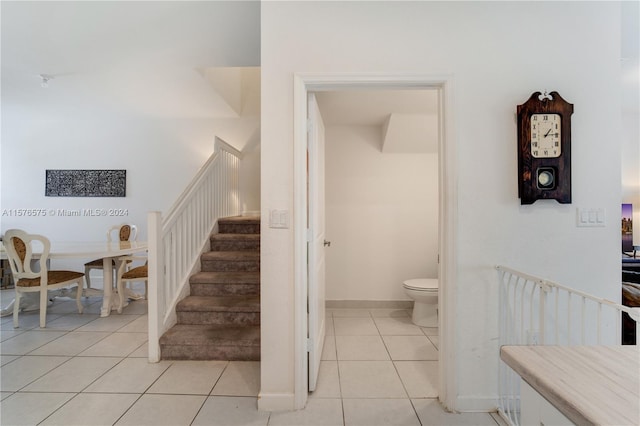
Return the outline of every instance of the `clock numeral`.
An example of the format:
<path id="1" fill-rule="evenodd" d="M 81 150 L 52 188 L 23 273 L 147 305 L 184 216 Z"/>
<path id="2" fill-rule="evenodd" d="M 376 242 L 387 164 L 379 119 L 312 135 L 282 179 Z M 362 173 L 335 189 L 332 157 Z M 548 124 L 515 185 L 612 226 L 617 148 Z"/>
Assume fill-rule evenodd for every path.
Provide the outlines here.
<path id="1" fill-rule="evenodd" d="M 533 153 L 534 156 L 538 156 L 538 150 L 534 150 Z"/>
<path id="2" fill-rule="evenodd" d="M 543 151 L 545 156 L 548 156 L 548 150 L 545 150 Z"/>
<path id="3" fill-rule="evenodd" d="M 547 121 L 548 119 L 548 115 L 544 115 L 543 118 L 544 121 Z"/>
<path id="4" fill-rule="evenodd" d="M 554 144 L 554 146 L 558 147 L 559 146 L 559 142 L 557 140 Z"/>
<path id="5" fill-rule="evenodd" d="M 537 133 L 533 133 L 532 136 L 533 139 L 537 139 Z"/>
<path id="6" fill-rule="evenodd" d="M 533 117 L 533 121 L 537 121 L 538 117 L 539 116 L 535 115 Z"/>
<path id="7" fill-rule="evenodd" d="M 532 143 L 533 147 L 538 147 L 538 143 L 536 142 L 534 142 Z"/>

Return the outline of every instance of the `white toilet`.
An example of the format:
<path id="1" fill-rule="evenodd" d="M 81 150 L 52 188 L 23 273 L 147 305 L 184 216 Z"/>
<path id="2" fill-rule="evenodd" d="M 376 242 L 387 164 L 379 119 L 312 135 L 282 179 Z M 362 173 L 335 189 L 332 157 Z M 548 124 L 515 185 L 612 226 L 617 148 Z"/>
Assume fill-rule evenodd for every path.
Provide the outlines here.
<path id="1" fill-rule="evenodd" d="M 423 327 L 438 327 L 438 319 L 437 315 L 439 279 L 435 278 L 422 278 L 418 279 L 411 279 L 403 282 L 403 286 L 407 295 L 414 300 L 414 305 L 412 318 L 412 322 L 417 325 Z"/>

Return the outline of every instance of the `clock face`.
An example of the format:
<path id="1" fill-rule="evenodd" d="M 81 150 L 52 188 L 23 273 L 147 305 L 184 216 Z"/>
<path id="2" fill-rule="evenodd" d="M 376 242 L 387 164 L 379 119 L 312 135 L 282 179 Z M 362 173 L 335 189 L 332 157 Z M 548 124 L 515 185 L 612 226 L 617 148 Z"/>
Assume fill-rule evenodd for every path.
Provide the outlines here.
<path id="1" fill-rule="evenodd" d="M 531 143 L 530 147 L 532 156 L 536 158 L 558 158 L 561 154 L 561 147 L 560 143 L 561 137 L 561 118 L 559 114 L 532 114 L 530 122 L 531 124 Z"/>

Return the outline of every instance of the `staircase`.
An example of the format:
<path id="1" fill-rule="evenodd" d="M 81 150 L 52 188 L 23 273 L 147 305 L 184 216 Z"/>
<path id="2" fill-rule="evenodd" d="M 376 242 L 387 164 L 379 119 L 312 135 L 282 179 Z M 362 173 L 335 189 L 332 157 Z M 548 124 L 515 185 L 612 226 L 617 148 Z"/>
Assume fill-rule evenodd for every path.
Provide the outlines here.
<path id="1" fill-rule="evenodd" d="M 260 360 L 260 217 L 236 217 L 218 219 L 219 232 L 210 237 L 210 251 L 201 255 L 201 271 L 190 277 L 190 295 L 178 303 L 176 309 L 177 323 L 160 338 L 161 359 L 200 360 Z"/>

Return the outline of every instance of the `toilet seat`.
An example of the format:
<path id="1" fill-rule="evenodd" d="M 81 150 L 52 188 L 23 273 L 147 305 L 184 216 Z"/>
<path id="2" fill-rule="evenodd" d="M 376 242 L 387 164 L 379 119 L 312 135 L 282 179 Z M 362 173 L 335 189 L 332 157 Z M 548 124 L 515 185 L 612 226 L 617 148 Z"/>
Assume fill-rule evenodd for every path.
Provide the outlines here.
<path id="1" fill-rule="evenodd" d="M 432 278 L 422 278 L 420 279 L 411 279 L 403 282 L 403 287 L 412 290 L 428 292 L 438 292 L 438 279 Z"/>

